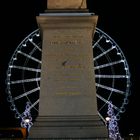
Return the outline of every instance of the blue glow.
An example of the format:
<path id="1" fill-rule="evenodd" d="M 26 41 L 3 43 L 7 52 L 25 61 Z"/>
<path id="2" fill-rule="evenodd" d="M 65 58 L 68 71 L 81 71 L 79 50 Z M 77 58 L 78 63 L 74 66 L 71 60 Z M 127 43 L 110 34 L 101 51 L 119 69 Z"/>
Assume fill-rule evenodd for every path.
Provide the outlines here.
<path id="1" fill-rule="evenodd" d="M 23 116 L 21 122 L 21 127 L 27 128 L 28 132 L 29 132 L 32 125 L 33 125 L 32 120 L 32 118 L 30 112 L 30 103 L 28 102 L 27 101 L 25 111 L 23 112 Z"/>
<path id="2" fill-rule="evenodd" d="M 113 106 L 110 100 L 110 103 L 108 105 L 108 109 L 107 113 L 109 118 L 110 118 L 108 121 L 108 126 L 109 134 L 109 138 L 113 139 L 114 140 L 122 140 L 121 136 L 119 132 L 119 126 L 118 128 L 117 118 L 114 113 Z"/>

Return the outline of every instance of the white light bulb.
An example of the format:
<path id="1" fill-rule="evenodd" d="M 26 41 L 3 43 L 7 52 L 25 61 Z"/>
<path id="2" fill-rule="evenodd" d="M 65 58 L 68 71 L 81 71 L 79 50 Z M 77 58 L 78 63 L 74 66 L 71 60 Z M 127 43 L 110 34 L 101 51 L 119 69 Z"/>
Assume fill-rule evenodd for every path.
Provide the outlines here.
<path id="1" fill-rule="evenodd" d="M 29 119 L 25 119 L 25 122 L 28 123 L 31 121 Z"/>
<path id="2" fill-rule="evenodd" d="M 109 117 L 104 118 L 107 120 L 105 121 L 110 121 L 111 118 Z"/>

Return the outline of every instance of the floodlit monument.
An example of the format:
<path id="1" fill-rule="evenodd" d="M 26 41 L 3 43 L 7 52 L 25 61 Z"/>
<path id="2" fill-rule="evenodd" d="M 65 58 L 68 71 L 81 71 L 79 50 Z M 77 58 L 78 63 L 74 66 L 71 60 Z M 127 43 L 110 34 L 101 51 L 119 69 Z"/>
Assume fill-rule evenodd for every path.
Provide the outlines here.
<path id="1" fill-rule="evenodd" d="M 108 138 L 108 133 L 107 129 L 105 125 L 99 116 L 97 110 L 96 91 L 94 73 L 93 55 L 92 42 L 98 18 L 98 16 L 93 13 L 89 13 L 86 4 L 86 0 L 47 0 L 47 10 L 43 13 L 36 17 L 38 25 L 40 29 L 42 38 L 42 59 L 41 72 L 40 93 L 39 112 L 38 116 L 31 129 L 29 135 L 29 139 L 39 138 L 50 139 L 66 139 L 103 139 Z"/>

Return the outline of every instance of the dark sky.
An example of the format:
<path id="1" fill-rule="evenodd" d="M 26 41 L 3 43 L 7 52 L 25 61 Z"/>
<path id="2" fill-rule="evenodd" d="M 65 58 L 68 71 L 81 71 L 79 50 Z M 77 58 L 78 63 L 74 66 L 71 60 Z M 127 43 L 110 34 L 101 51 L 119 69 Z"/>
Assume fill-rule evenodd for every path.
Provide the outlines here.
<path id="1" fill-rule="evenodd" d="M 91 12 L 93 12 L 99 16 L 97 27 L 101 29 L 109 35 L 115 40 L 122 50 L 128 62 L 130 68 L 131 78 L 131 94 L 129 97 L 129 103 L 126 107 L 126 110 L 124 114 L 121 114 L 121 120 L 119 121 L 120 131 L 123 136 L 129 135 L 127 134 L 132 133 L 136 135 L 140 135 L 140 130 L 139 126 L 140 122 L 140 114 L 139 116 L 140 110 L 139 108 L 140 104 L 139 100 L 140 96 L 139 93 L 140 73 L 139 75 L 140 69 L 137 34 L 136 36 L 138 26 L 136 24 L 136 20 L 135 16 L 137 11 L 133 11 L 134 7 L 133 3 L 127 1 L 127 4 L 122 2 L 121 0 L 114 1 L 110 0 L 102 1 L 104 0 L 88 0 L 88 7 Z M 0 121 L 0 127 L 7 126 L 17 126 L 19 122 L 14 118 L 14 113 L 10 111 L 9 106 L 6 100 L 7 97 L 6 92 L 6 87 L 5 83 L 6 75 L 6 71 L 11 57 L 14 51 L 18 45 L 26 36 L 37 28 L 36 19 L 35 17 L 40 13 L 44 12 L 45 8 L 46 8 L 45 1 L 33 0 L 22 0 L 18 1 L 5 1 L 1 6 L 3 7 L 1 19 L 1 31 L 0 62 L 0 118 L 2 118 Z"/>

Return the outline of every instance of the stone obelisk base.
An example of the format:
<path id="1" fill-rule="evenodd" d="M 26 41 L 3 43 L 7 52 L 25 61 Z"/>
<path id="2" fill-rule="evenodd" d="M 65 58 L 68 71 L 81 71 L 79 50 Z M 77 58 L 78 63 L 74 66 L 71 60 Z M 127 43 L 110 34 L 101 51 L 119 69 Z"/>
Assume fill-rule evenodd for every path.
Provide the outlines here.
<path id="1" fill-rule="evenodd" d="M 40 88 L 39 111 L 39 115 L 31 129 L 29 135 L 28 139 L 106 139 L 108 136 L 107 128 L 101 119 L 98 115 L 97 109 L 96 92 L 94 71 L 93 62 L 93 55 L 92 42 L 98 17 L 92 13 L 45 13 L 37 17 L 37 21 L 41 30 L 42 38 L 42 54 L 41 75 Z"/>
<path id="2" fill-rule="evenodd" d="M 108 133 L 103 123 L 98 116 L 81 116 L 77 117 L 40 117 L 37 119 L 32 128 L 29 136 L 28 139 L 67 139 L 102 139 L 104 140 L 108 138 L 107 133 Z"/>

